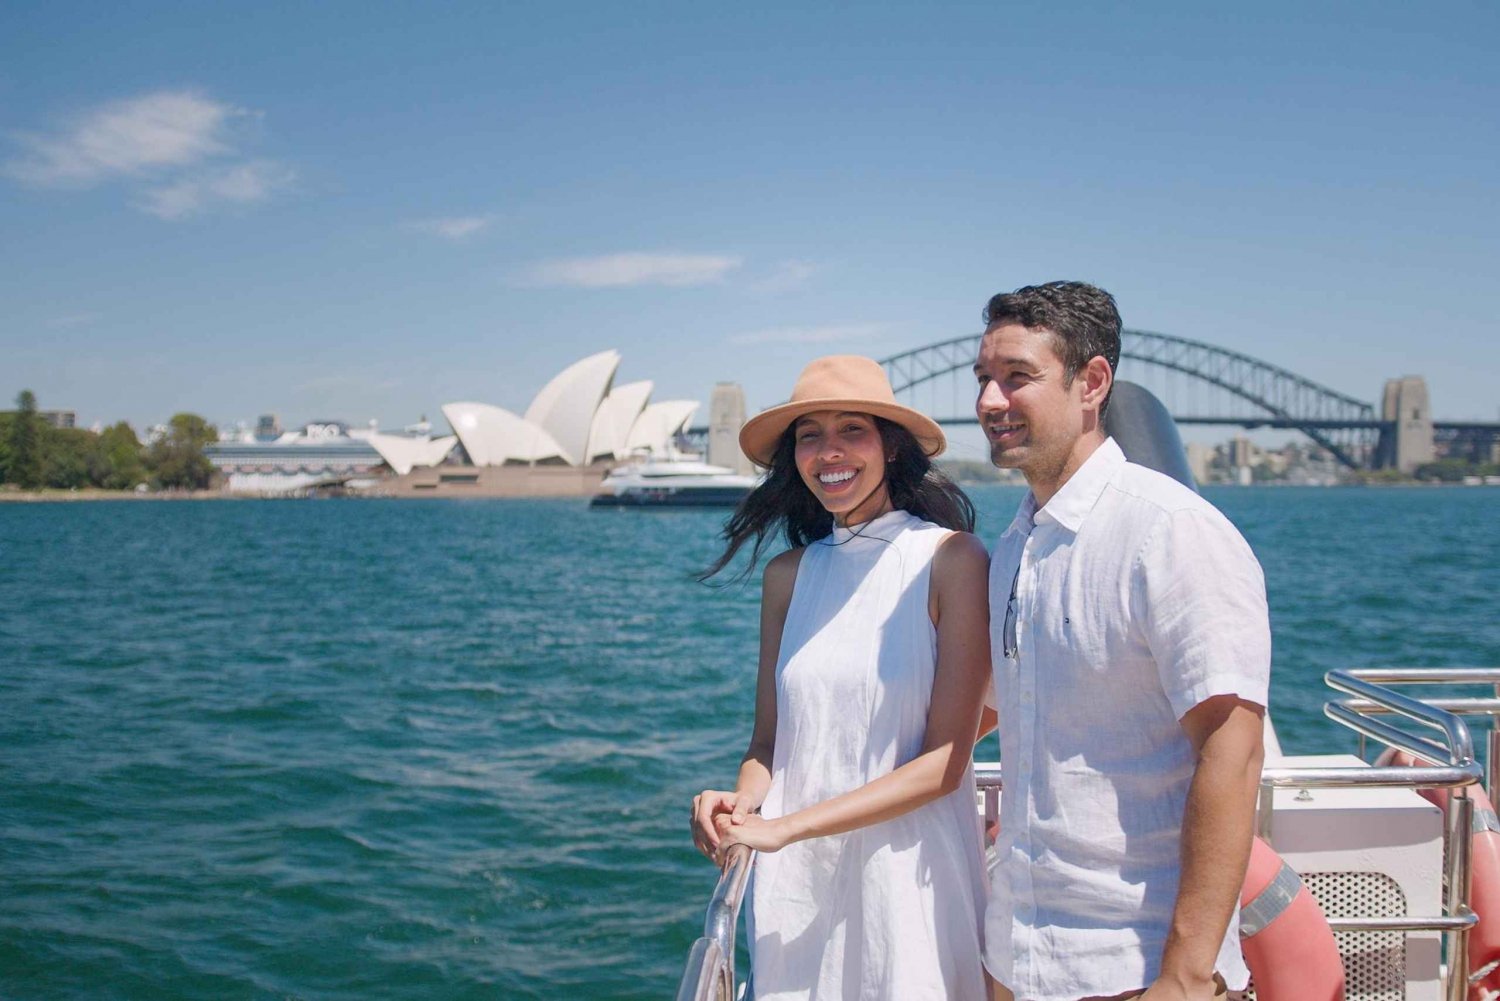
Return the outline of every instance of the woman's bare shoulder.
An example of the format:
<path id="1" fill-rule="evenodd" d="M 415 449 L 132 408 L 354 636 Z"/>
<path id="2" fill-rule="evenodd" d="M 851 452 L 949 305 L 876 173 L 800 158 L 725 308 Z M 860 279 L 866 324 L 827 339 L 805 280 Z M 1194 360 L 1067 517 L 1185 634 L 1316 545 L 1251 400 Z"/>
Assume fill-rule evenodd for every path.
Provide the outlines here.
<path id="1" fill-rule="evenodd" d="M 794 580 L 805 547 L 799 547 L 782 552 L 769 560 L 765 567 L 763 574 L 764 586 L 768 588 L 774 585 L 789 587 Z"/>
<path id="2" fill-rule="evenodd" d="M 800 547 L 782 553 L 771 559 L 765 566 L 762 579 L 762 605 L 768 609 L 777 609 L 784 613 L 790 603 L 794 588 L 799 564 L 804 549 Z"/>
<path id="3" fill-rule="evenodd" d="M 934 556 L 933 571 L 940 579 L 959 578 L 968 579 L 987 578 L 990 559 L 988 551 L 982 541 L 972 533 L 955 531 L 941 541 Z"/>

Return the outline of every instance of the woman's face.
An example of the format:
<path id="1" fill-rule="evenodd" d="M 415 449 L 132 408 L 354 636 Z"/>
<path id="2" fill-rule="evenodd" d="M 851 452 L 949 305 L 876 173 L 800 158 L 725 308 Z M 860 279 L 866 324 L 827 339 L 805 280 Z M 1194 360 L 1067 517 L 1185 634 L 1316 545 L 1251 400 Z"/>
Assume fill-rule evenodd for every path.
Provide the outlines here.
<path id="1" fill-rule="evenodd" d="M 796 467 L 808 488 L 840 525 L 866 521 L 891 509 L 885 478 L 885 446 L 874 417 L 865 412 L 815 411 L 798 418 L 793 427 Z"/>

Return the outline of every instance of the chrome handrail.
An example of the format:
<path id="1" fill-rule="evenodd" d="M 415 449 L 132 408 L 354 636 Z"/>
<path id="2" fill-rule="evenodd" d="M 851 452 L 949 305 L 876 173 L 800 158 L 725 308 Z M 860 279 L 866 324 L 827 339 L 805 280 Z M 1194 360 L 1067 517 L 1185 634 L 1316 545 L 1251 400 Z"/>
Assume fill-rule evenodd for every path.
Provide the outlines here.
<path id="1" fill-rule="evenodd" d="M 1469 727 L 1452 708 L 1438 704 L 1455 700 L 1420 700 L 1385 687 L 1399 683 L 1500 683 L 1500 669 L 1363 669 L 1329 671 L 1324 682 L 1331 688 L 1355 698 L 1331 700 L 1323 706 L 1326 717 L 1359 733 L 1361 753 L 1366 737 L 1434 763 L 1412 767 L 1366 766 L 1263 769 L 1257 832 L 1271 842 L 1274 787 L 1390 787 L 1459 789 L 1481 782 L 1484 773 L 1475 758 Z M 1474 803 L 1465 792 L 1454 791 L 1444 807 L 1445 877 L 1440 916 L 1335 918 L 1328 922 L 1335 931 L 1439 931 L 1446 939 L 1449 974 L 1443 995 L 1447 1001 L 1465 1001 L 1468 993 L 1468 935 L 1479 919 L 1469 907 L 1472 872 L 1469 834 L 1472 829 Z M 1397 716 L 1440 733 L 1440 739 L 1406 730 L 1374 716 Z M 1481 707 L 1464 705 L 1472 713 Z M 1497 747 L 1492 735 L 1491 751 Z"/>
<path id="2" fill-rule="evenodd" d="M 1350 672 L 1360 679 L 1384 685 L 1401 684 L 1443 685 L 1454 684 L 1492 686 L 1497 697 L 1489 698 L 1461 697 L 1443 697 L 1425 698 L 1421 701 L 1461 716 L 1489 717 L 1490 726 L 1488 737 L 1486 787 L 1491 793 L 1500 788 L 1500 668 L 1468 668 L 1393 668 L 1361 669 Z M 1382 713 L 1382 707 L 1361 705 L 1363 699 L 1351 701 L 1351 707 L 1367 713 Z M 1361 758 L 1365 751 L 1365 737 L 1361 734 L 1359 747 Z"/>
<path id="3" fill-rule="evenodd" d="M 693 943 L 675 1001 L 735 1001 L 734 961 L 737 918 L 745 893 L 756 853 L 743 844 L 731 847 L 706 911 L 703 935 Z"/>
<path id="4" fill-rule="evenodd" d="M 1367 737 L 1434 763 L 1426 766 L 1272 767 L 1263 769 L 1256 831 L 1270 843 L 1272 834 L 1273 788 L 1391 787 L 1460 789 L 1481 782 L 1484 773 L 1474 756 L 1472 737 L 1460 715 L 1479 715 L 1500 718 L 1500 669 L 1366 669 L 1330 671 L 1324 678 L 1327 686 L 1352 698 L 1330 700 L 1324 707 L 1326 717 L 1360 734 L 1361 751 Z M 1448 962 L 1449 974 L 1444 995 L 1446 1001 L 1466 1001 L 1468 988 L 1468 934 L 1479 919 L 1470 908 L 1471 855 L 1468 832 L 1473 828 L 1473 801 L 1466 794 L 1449 795 L 1444 817 L 1446 868 L 1440 916 L 1372 916 L 1328 919 L 1331 930 L 1343 932 L 1439 931 L 1446 939 Z M 1494 684 L 1496 699 L 1418 699 L 1390 689 L 1387 684 Z M 996 818 L 1000 785 L 1000 765 L 975 762 L 977 785 L 984 795 L 986 826 Z M 1490 759 L 1492 773 L 1500 778 L 1500 728 L 1491 728 Z M 1398 716 L 1435 734 L 1411 732 L 1375 716 Z"/>
<path id="5" fill-rule="evenodd" d="M 1002 788 L 1002 768 L 1000 762 L 984 762 L 974 761 L 973 766 L 977 789 L 982 799 L 982 813 L 983 831 L 988 832 L 990 828 L 998 824 L 999 818 L 1000 799 Z"/>
<path id="6" fill-rule="evenodd" d="M 1437 708 L 1429 702 L 1417 699 L 1385 687 L 1403 678 L 1411 678 L 1418 682 L 1423 680 L 1421 675 L 1411 671 L 1395 671 L 1387 669 L 1330 670 L 1325 676 L 1325 683 L 1336 690 L 1368 700 L 1415 721 L 1443 731 L 1448 740 L 1448 747 L 1451 753 L 1450 764 L 1473 760 L 1473 748 L 1467 725 L 1453 713 Z M 1485 673 L 1468 669 L 1457 672 L 1443 672 L 1445 677 Z M 1348 710 L 1350 699 L 1325 706 L 1325 714 L 1332 705 Z M 1495 671 L 1495 679 L 1500 682 L 1500 671 Z"/>

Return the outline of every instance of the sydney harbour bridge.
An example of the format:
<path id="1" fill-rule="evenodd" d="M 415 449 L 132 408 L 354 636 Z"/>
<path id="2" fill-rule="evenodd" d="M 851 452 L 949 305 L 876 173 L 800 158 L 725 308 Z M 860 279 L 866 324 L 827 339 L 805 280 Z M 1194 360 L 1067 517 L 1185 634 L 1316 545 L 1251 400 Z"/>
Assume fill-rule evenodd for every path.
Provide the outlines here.
<path id="1" fill-rule="evenodd" d="M 1374 405 L 1313 381 L 1279 366 L 1214 345 L 1160 333 L 1125 329 L 1118 377 L 1144 386 L 1160 398 L 1179 425 L 1217 425 L 1294 430 L 1305 435 L 1350 468 L 1380 468 L 1396 464 L 1398 416 L 1411 420 L 1413 413 L 1386 415 Z M 899 401 L 925 411 L 944 425 L 977 424 L 973 408 L 975 391 L 972 368 L 982 334 L 975 334 L 917 347 L 882 360 Z M 1435 420 L 1426 413 L 1414 415 L 1424 423 L 1430 422 L 1433 443 L 1441 454 L 1487 462 L 1500 438 L 1500 423 Z"/>

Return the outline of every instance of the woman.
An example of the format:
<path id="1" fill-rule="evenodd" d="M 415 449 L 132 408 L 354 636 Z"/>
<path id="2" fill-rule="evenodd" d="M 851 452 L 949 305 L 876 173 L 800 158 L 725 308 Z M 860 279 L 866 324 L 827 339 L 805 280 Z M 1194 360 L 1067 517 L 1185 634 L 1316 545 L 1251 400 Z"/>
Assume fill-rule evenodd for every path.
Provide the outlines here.
<path id="1" fill-rule="evenodd" d="M 794 548 L 771 559 L 764 571 L 755 727 L 733 791 L 706 790 L 693 801 L 694 841 L 702 853 L 721 860 L 729 847 L 742 843 L 759 851 L 750 904 L 751 977 L 756 1001 L 793 998 L 938 999 L 988 998 L 979 955 L 985 882 L 970 757 L 989 675 L 987 553 L 972 533 L 973 508 L 960 490 L 930 466 L 946 442 L 935 422 L 897 403 L 881 366 L 868 358 L 834 355 L 806 367 L 788 403 L 752 417 L 739 435 L 743 451 L 769 473 L 726 526 L 727 549 L 706 576 L 719 572 L 753 538 L 751 567 L 779 528 Z"/>

